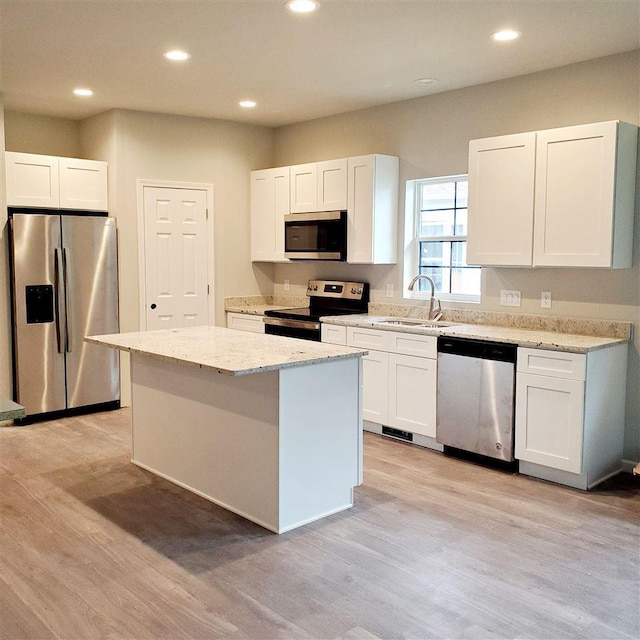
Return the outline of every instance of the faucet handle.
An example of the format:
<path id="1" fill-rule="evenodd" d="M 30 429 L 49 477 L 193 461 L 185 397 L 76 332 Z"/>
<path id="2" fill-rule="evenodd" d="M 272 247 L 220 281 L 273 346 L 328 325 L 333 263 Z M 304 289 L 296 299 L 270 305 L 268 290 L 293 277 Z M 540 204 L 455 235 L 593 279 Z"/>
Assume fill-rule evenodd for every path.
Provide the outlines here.
<path id="1" fill-rule="evenodd" d="M 434 297 L 431 310 L 429 315 L 429 319 L 435 321 L 439 320 L 442 316 L 442 312 L 440 300 Z"/>

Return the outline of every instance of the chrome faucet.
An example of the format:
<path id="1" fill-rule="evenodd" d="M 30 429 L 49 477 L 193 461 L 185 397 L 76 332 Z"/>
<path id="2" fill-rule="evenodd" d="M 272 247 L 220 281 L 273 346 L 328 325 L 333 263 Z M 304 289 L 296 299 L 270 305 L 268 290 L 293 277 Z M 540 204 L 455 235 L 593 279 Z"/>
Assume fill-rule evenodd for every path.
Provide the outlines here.
<path id="1" fill-rule="evenodd" d="M 424 279 L 430 283 L 431 290 L 430 297 L 429 312 L 428 319 L 436 321 L 441 318 L 442 314 L 441 305 L 439 300 L 435 298 L 435 284 L 433 280 L 429 275 L 423 274 L 417 274 L 410 282 L 408 286 L 408 291 L 413 291 L 415 285 L 419 280 Z"/>

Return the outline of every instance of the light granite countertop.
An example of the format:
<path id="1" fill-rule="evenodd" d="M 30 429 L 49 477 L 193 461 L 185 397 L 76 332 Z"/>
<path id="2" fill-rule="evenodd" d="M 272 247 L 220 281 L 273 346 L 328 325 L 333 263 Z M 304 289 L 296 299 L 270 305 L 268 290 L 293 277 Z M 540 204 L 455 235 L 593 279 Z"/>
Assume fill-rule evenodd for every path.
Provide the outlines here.
<path id="1" fill-rule="evenodd" d="M 236 306 L 232 305 L 225 305 L 225 312 L 237 313 L 260 316 L 265 314 L 265 311 L 283 309 L 291 307 L 293 305 L 273 304 L 255 304 L 250 306 L 240 305 Z"/>
<path id="2" fill-rule="evenodd" d="M 154 358 L 210 369 L 225 375 L 238 376 L 314 364 L 339 359 L 353 358 L 368 354 L 366 350 L 271 335 L 254 333 L 217 327 L 192 327 L 85 337 L 85 341 L 134 353 L 144 354 Z"/>
<path id="3" fill-rule="evenodd" d="M 445 336 L 488 340 L 518 345 L 522 347 L 537 348 L 578 353 L 585 353 L 592 350 L 628 342 L 628 338 L 600 337 L 563 333 L 554 331 L 544 331 L 512 327 L 459 323 L 435 327 L 409 326 L 403 326 L 384 324 L 379 322 L 388 318 L 384 316 L 360 315 L 324 316 L 321 321 L 328 324 L 376 329 L 424 335 Z"/>
<path id="4" fill-rule="evenodd" d="M 4 397 L 0 396 L 0 421 L 11 420 L 24 417 L 26 413 L 24 407 Z"/>

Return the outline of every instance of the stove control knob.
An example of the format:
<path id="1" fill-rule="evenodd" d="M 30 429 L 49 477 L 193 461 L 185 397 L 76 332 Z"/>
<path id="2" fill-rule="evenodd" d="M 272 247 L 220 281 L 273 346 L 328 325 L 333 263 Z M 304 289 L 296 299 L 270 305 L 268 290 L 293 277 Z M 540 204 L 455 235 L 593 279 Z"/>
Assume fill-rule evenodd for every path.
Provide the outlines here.
<path id="1" fill-rule="evenodd" d="M 318 290 L 318 286 L 316 285 L 313 286 L 313 291 L 317 291 Z"/>
<path id="2" fill-rule="evenodd" d="M 357 292 L 355 287 L 352 287 L 351 290 L 351 294 L 356 294 Z"/>

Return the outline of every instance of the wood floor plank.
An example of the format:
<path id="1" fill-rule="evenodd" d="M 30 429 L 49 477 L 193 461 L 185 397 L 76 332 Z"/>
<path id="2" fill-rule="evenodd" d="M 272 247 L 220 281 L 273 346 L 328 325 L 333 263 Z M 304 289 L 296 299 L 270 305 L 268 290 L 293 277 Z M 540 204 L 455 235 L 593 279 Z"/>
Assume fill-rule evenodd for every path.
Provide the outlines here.
<path id="1" fill-rule="evenodd" d="M 354 508 L 279 536 L 130 464 L 130 411 L 120 410 L 20 427 L 0 427 L 0 636 L 3 640 L 63 638 L 228 638 L 233 639 L 304 638 L 377 640 L 381 638 L 550 639 L 636 639 L 640 636 L 640 482 L 627 474 L 587 493 L 484 467 L 365 433 L 365 483 L 356 490 Z"/>

